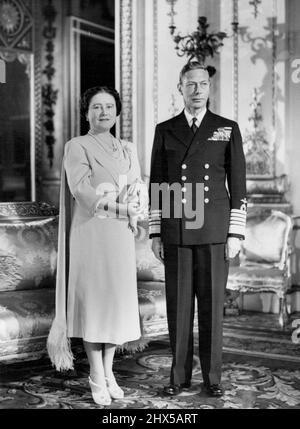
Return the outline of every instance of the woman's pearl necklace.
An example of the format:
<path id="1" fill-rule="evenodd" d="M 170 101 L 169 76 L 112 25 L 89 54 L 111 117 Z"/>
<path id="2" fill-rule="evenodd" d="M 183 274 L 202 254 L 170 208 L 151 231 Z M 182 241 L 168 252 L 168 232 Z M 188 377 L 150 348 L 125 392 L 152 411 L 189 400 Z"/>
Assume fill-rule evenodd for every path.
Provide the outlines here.
<path id="1" fill-rule="evenodd" d="M 114 138 L 113 138 L 110 133 L 111 147 L 108 142 L 101 141 L 101 140 L 98 135 L 93 134 L 90 130 L 88 133 L 88 134 L 94 138 L 101 146 L 103 149 L 114 157 L 116 158 L 119 157 L 119 147 L 117 143 L 115 143 Z M 113 154 L 117 154 L 115 153 L 118 152 L 117 157 Z M 110 149 L 110 150 L 108 149 L 109 147 Z"/>

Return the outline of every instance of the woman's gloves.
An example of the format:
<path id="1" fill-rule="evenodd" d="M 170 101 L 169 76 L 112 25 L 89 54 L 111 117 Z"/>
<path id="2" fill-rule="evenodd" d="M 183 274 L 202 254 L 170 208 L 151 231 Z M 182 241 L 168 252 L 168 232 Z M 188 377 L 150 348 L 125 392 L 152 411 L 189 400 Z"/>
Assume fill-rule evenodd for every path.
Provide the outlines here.
<path id="1" fill-rule="evenodd" d="M 138 179 L 127 187 L 125 187 L 119 195 L 116 189 L 112 183 L 102 183 L 97 187 L 96 192 L 99 198 L 99 199 L 96 205 L 95 215 L 100 218 L 115 217 L 128 217 L 129 221 L 128 226 L 136 236 L 137 232 L 137 223 L 138 219 L 146 219 L 148 215 L 149 198 L 147 185 L 142 180 Z"/>
<path id="2" fill-rule="evenodd" d="M 130 185 L 127 191 L 124 196 L 124 202 L 128 204 L 128 212 L 129 222 L 128 227 L 132 230 L 135 235 L 137 234 L 137 221 L 140 219 L 146 219 L 148 215 L 149 198 L 147 186 L 142 180 L 138 179 Z"/>

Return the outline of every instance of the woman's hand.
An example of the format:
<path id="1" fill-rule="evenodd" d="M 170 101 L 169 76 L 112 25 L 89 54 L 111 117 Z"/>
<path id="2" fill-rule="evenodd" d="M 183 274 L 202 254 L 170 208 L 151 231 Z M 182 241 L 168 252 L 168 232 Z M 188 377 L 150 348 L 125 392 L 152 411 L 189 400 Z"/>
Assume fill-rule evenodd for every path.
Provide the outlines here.
<path id="1" fill-rule="evenodd" d="M 138 216 L 142 213 L 143 209 L 142 208 L 138 202 L 132 202 L 127 204 L 127 210 L 128 214 L 129 222 L 128 226 L 134 234 L 136 236 L 138 232 L 137 226 Z"/>
<path id="2" fill-rule="evenodd" d="M 134 217 L 139 215 L 143 212 L 143 208 L 136 202 L 129 202 L 127 205 L 127 212 L 129 217 Z"/>
<path id="3" fill-rule="evenodd" d="M 117 203 L 117 208 L 118 216 L 124 218 L 131 218 L 137 216 L 142 213 L 142 209 L 137 202 L 132 202 L 127 204 L 125 203 Z M 114 210 L 116 210 L 116 205 L 114 202 Z"/>

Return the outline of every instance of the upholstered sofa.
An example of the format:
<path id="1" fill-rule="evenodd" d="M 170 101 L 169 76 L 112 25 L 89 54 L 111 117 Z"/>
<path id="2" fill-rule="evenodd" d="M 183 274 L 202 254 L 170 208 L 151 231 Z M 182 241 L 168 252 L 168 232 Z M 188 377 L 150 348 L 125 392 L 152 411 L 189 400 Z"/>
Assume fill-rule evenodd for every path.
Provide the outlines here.
<path id="1" fill-rule="evenodd" d="M 40 357 L 46 353 L 46 340 L 54 314 L 56 265 L 57 256 L 58 210 L 46 204 L 40 203 L 0 203 L 0 362 L 11 362 L 17 359 L 30 359 Z M 131 349 L 142 347 L 151 337 L 163 333 L 167 333 L 163 265 L 152 255 L 147 229 L 147 222 L 139 224 L 139 231 L 136 242 L 138 290 L 143 339 L 136 343 L 129 343 L 124 347 Z"/>
<path id="2" fill-rule="evenodd" d="M 35 356 L 45 348 L 45 340 L 53 316 L 54 304 L 54 294 L 57 248 L 58 214 L 56 209 L 45 204 L 31 203 L 0 203 L 0 360 L 11 360 L 15 358 L 27 358 L 31 356 Z"/>

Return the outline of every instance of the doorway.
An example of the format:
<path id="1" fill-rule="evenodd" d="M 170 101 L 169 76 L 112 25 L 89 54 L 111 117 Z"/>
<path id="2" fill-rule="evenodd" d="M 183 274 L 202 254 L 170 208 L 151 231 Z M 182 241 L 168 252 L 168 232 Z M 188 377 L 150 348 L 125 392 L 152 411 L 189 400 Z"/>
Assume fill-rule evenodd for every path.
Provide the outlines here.
<path id="1" fill-rule="evenodd" d="M 76 136 L 86 134 L 88 130 L 88 124 L 85 118 L 81 117 L 80 112 L 80 99 L 82 94 L 89 88 L 96 86 L 108 86 L 115 87 L 115 35 L 114 29 L 75 17 L 68 17 L 68 27 L 67 47 L 69 64 L 66 64 L 66 83 L 65 87 L 68 91 L 66 98 L 67 102 L 68 132 L 67 140 Z"/>
<path id="2" fill-rule="evenodd" d="M 0 111 L 0 202 L 19 202 L 35 200 L 35 190 L 33 170 L 34 159 L 32 157 L 32 149 L 34 146 L 34 132 L 31 119 L 34 115 L 33 101 L 31 96 L 32 90 L 32 69 L 33 55 L 29 53 L 18 52 L 17 50 L 12 52 L 1 50 L 0 54 L 6 61 L 6 71 L 7 79 L 6 83 L 0 84 L 0 98 L 2 107 Z"/>

